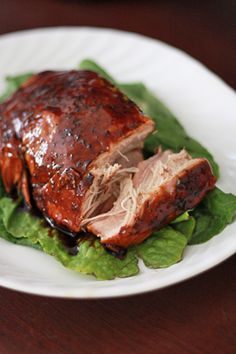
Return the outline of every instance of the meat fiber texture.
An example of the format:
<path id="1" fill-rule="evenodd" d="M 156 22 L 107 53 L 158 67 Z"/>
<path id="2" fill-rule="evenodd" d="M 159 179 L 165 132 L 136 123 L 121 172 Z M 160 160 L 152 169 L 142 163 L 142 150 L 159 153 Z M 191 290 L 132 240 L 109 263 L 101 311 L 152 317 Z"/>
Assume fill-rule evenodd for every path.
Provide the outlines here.
<path id="1" fill-rule="evenodd" d="M 88 230 L 101 238 L 101 242 L 124 247 L 141 242 L 155 229 L 159 229 L 185 211 L 196 206 L 214 185 L 215 181 L 209 164 L 206 159 L 193 159 L 184 151 L 175 155 L 171 151 L 159 152 L 153 157 L 143 162 L 142 151 L 144 140 L 155 128 L 151 119 L 143 114 L 138 107 L 110 83 L 93 72 L 80 70 L 67 72 L 44 72 L 32 77 L 7 101 L 0 106 L 0 160 L 1 174 L 7 192 L 11 192 L 17 187 L 22 193 L 28 206 L 36 205 L 49 222 L 69 233 L 76 233 L 82 230 Z"/>
<path id="2" fill-rule="evenodd" d="M 160 151 L 152 157 L 138 164 L 137 171 L 133 177 L 126 178 L 122 181 L 120 193 L 112 208 L 109 212 L 102 214 L 90 219 L 88 226 L 89 231 L 101 237 L 101 242 L 111 245 L 118 245 L 124 247 L 134 244 L 140 243 L 151 234 L 152 231 L 160 229 L 172 221 L 184 212 L 193 208 L 201 201 L 208 191 L 214 187 L 215 182 L 215 178 L 212 174 L 211 168 L 207 160 L 202 158 L 192 159 L 190 155 L 184 150 L 179 153 L 175 154 L 168 150 L 164 152 Z"/>

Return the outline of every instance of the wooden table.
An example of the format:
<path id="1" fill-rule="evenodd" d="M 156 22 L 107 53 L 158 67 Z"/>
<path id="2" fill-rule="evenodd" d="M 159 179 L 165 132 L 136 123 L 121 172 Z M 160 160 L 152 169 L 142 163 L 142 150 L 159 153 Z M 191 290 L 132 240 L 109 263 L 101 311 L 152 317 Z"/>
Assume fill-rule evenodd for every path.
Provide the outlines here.
<path id="1" fill-rule="evenodd" d="M 52 299 L 22 294 L 1 288 L 0 293 L 0 354 L 32 353 L 101 354 L 111 353 L 138 354 L 160 353 L 167 354 L 189 353 L 230 354 L 236 353 L 236 288 L 235 275 L 236 255 L 219 266 L 195 278 L 163 290 L 133 297 L 108 300 L 89 301 Z M 35 27 L 62 25 L 84 25 L 110 27 L 139 32 L 167 42 L 186 51 L 201 61 L 235 88 L 236 84 L 235 70 L 236 56 L 236 0 L 208 1 L 148 1 L 112 1 L 0 0 L 0 33 Z"/>

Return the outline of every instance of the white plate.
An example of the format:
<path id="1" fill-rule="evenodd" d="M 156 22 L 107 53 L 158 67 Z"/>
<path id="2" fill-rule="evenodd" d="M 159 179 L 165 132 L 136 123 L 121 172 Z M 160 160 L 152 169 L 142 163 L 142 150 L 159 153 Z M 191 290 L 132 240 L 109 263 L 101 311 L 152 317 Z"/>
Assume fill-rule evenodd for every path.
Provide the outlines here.
<path id="1" fill-rule="evenodd" d="M 75 68 L 81 60 L 88 57 L 94 59 L 104 66 L 120 81 L 142 81 L 158 95 L 179 118 L 190 134 L 201 142 L 213 153 L 221 168 L 221 178 L 219 184 L 224 190 L 236 193 L 236 96 L 233 90 L 199 63 L 184 53 L 161 42 L 135 34 L 106 29 L 88 28 L 52 28 L 26 31 L 0 36 L 0 93 L 4 86 L 4 76 L 29 71 L 39 71 L 47 69 L 68 69 Z M 109 281 L 98 281 L 91 276 L 80 275 L 66 269 L 52 257 L 30 248 L 19 246 L 0 240 L 0 285 L 10 288 L 31 293 L 51 296 L 77 298 L 96 298 L 135 294 L 161 288 L 184 280 L 210 268 L 232 255 L 236 249 L 236 222 L 227 227 L 222 234 L 201 245 L 187 247 L 183 261 L 167 269 L 151 270 L 141 265 L 141 273 L 134 277 Z"/>

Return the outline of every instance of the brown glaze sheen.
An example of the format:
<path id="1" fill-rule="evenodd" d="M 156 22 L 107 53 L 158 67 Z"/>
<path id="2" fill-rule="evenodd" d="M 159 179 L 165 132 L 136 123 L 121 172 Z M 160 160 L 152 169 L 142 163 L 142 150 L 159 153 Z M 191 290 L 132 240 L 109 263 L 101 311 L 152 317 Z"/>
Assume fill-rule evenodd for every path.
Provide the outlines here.
<path id="1" fill-rule="evenodd" d="M 116 88 L 95 73 L 81 70 L 81 71 L 59 72 L 47 71 L 31 77 L 8 101 L 0 105 L 0 162 L 1 172 L 6 189 L 9 193 L 15 187 L 21 190 L 26 200 L 30 205 L 28 185 L 32 185 L 33 197 L 39 209 L 56 223 L 75 232 L 79 230 L 81 208 L 86 192 L 91 185 L 94 177 L 90 172 L 91 168 L 95 165 L 97 157 L 103 153 L 109 152 L 112 146 L 127 137 L 148 120 L 140 111 L 136 105 L 125 96 Z"/>
<path id="2" fill-rule="evenodd" d="M 161 186 L 161 190 L 152 197 L 147 200 L 142 207 L 141 211 L 137 216 L 135 222 L 129 226 L 121 228 L 119 234 L 110 238 L 105 241 L 107 243 L 116 245 L 122 247 L 127 247 L 130 245 L 140 243 L 150 235 L 152 231 L 160 229 L 169 223 L 184 212 L 195 207 L 203 199 L 207 192 L 213 188 L 216 180 L 212 173 L 211 168 L 207 160 L 203 159 L 198 159 L 198 163 L 176 175 L 168 184 Z"/>

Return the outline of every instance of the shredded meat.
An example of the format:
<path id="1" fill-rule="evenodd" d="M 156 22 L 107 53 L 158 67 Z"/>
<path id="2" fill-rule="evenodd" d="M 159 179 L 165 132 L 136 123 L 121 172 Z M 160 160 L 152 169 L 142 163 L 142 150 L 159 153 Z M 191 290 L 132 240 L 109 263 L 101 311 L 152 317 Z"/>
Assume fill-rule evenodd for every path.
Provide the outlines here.
<path id="1" fill-rule="evenodd" d="M 106 213 L 101 214 L 87 220 L 88 224 L 87 229 L 101 238 L 101 242 L 105 243 L 118 245 L 124 247 L 141 242 L 150 235 L 153 230 L 157 230 L 166 225 L 184 212 L 195 207 L 202 199 L 209 190 L 213 188 L 215 181 L 211 168 L 206 159 L 192 159 L 186 151 L 182 150 L 179 154 L 175 154 L 170 151 L 160 151 L 154 156 L 138 164 L 138 170 L 133 177 L 125 178 L 120 185 L 120 193 L 112 208 Z"/>

